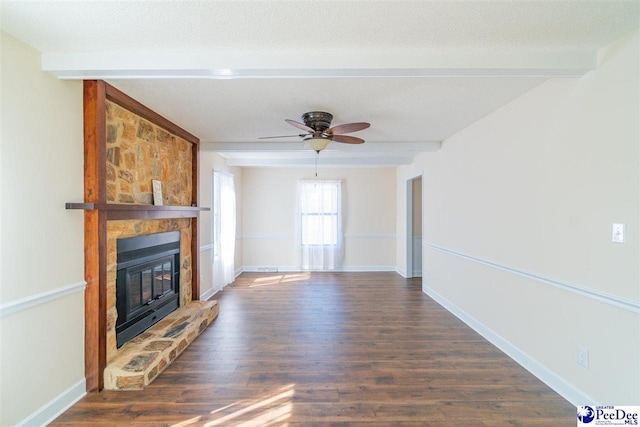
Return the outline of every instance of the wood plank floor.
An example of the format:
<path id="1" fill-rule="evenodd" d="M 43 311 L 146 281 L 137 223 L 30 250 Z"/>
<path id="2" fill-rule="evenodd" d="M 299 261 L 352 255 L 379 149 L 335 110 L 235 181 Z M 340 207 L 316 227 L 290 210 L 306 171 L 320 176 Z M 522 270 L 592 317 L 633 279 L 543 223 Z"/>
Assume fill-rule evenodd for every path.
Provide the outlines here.
<path id="1" fill-rule="evenodd" d="M 220 303 L 220 316 L 185 352 L 144 391 L 127 392 L 109 391 L 88 395 L 59 417 L 52 425 L 203 426 L 468 426 L 491 427 L 514 426 L 576 426 L 575 407 L 566 401 L 421 292 L 420 279 L 405 279 L 394 273 L 308 273 L 244 274 L 215 297 Z"/>

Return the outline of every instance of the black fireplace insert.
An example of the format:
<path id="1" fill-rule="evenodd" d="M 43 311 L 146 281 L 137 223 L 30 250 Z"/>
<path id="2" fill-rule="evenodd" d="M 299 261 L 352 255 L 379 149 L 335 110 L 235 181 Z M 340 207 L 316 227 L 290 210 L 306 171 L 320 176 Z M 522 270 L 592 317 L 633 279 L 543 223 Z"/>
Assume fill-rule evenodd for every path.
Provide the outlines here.
<path id="1" fill-rule="evenodd" d="M 173 231 L 139 236 L 117 240 L 116 308 L 118 315 L 116 323 L 116 339 L 118 348 L 178 308 L 179 304 L 180 248 L 180 231 Z"/>

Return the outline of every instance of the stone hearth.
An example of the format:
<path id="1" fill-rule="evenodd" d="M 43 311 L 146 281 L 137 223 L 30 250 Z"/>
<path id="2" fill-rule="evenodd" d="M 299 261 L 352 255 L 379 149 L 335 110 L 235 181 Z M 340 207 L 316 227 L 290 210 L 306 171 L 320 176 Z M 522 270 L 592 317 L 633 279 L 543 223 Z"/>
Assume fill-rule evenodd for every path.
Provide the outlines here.
<path id="1" fill-rule="evenodd" d="M 219 310 L 217 301 L 193 301 L 184 307 L 181 307 L 141 334 L 124 345 L 116 358 L 109 363 L 104 372 L 104 388 L 111 390 L 140 390 L 149 384 L 199 335 L 211 324 L 218 314 Z"/>

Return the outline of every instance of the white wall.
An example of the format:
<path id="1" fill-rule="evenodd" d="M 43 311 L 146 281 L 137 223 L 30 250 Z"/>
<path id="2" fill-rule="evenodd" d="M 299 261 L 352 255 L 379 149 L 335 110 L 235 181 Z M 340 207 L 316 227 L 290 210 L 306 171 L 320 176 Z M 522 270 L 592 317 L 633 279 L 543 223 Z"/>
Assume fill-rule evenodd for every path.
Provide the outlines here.
<path id="1" fill-rule="evenodd" d="M 84 325 L 83 212 L 66 210 L 65 201 L 83 201 L 83 157 L 82 82 L 62 81 L 40 70 L 40 54 L 9 35 L 0 32 L 1 54 L 1 102 L 0 195 L 0 425 L 13 425 L 26 420 L 36 425 L 41 425 L 84 393 Z"/>
<path id="2" fill-rule="evenodd" d="M 328 168 L 319 170 L 319 179 L 341 179 L 343 183 L 343 215 L 345 239 L 345 255 L 344 270 L 360 271 L 395 270 L 395 242 L 396 238 L 395 223 L 395 193 L 396 173 L 394 168 Z M 243 254 L 244 266 L 248 271 L 272 266 L 282 270 L 296 270 L 297 260 L 295 241 L 295 217 L 297 182 L 301 179 L 315 179 L 313 168 L 243 168 Z"/>
<path id="3" fill-rule="evenodd" d="M 552 79 L 448 139 L 439 152 L 421 154 L 412 166 L 399 168 L 398 189 L 416 170 L 424 170 L 423 290 L 501 346 L 576 404 L 593 403 L 624 405 L 640 405 L 640 289 L 639 262 L 640 174 L 639 39 L 637 32 L 601 50 L 599 68 L 579 79 Z M 627 244 L 611 243 L 611 227 L 616 221 L 627 224 Z M 577 363 L 577 346 L 589 349 L 590 363 L 588 370 Z"/>
<path id="4" fill-rule="evenodd" d="M 236 271 L 240 271 L 242 267 L 242 180 L 242 169 L 235 167 L 227 167 L 225 158 L 216 153 L 209 151 L 201 151 L 199 158 L 199 205 L 213 209 L 212 191 L 213 175 L 213 170 L 222 170 L 233 174 L 236 188 L 236 235 L 235 258 L 234 262 Z M 212 218 L 211 211 L 200 212 L 199 231 L 200 256 L 199 260 L 200 278 L 200 299 L 207 299 L 221 289 L 214 289 L 212 262 L 213 264 Z"/>

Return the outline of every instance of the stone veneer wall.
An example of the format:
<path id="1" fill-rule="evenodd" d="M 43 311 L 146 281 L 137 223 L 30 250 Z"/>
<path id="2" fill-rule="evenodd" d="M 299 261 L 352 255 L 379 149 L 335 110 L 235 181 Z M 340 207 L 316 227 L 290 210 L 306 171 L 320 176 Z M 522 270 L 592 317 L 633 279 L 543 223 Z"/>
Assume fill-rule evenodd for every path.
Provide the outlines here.
<path id="1" fill-rule="evenodd" d="M 150 180 L 157 179 L 162 181 L 164 205 L 192 206 L 192 148 L 190 143 L 112 102 L 107 101 L 106 106 L 107 145 L 106 160 L 107 202 L 122 204 L 153 204 L 152 185 Z M 115 325 L 117 318 L 115 281 L 117 272 L 116 239 L 168 231 L 181 230 L 180 275 L 180 306 L 184 308 L 192 299 L 192 257 L 191 248 L 192 228 L 190 219 L 164 219 L 162 220 L 128 220 L 108 221 L 107 226 L 107 363 L 111 362 L 119 353 L 116 344 Z"/>
<path id="2" fill-rule="evenodd" d="M 116 203 L 153 204 L 152 187 L 152 180 L 161 180 L 165 205 L 192 206 L 192 156 L 191 143 L 174 135 L 112 102 L 106 101 L 106 141 L 107 145 L 106 162 L 107 202 Z"/>

